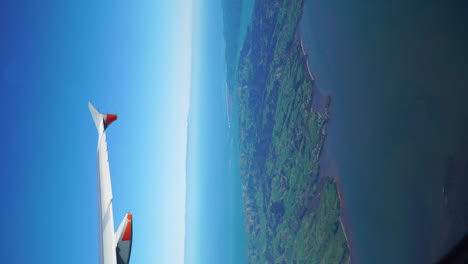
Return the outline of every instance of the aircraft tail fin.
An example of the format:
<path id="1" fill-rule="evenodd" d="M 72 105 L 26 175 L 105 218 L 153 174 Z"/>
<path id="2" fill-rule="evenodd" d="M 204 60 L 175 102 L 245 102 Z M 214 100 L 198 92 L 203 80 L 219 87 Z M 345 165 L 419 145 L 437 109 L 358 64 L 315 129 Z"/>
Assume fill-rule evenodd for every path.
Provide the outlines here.
<path id="1" fill-rule="evenodd" d="M 113 114 L 103 114 L 98 111 L 93 105 L 91 102 L 88 102 L 88 106 L 95 124 L 97 129 L 99 133 L 106 129 L 109 125 L 117 119 L 117 115 Z"/>

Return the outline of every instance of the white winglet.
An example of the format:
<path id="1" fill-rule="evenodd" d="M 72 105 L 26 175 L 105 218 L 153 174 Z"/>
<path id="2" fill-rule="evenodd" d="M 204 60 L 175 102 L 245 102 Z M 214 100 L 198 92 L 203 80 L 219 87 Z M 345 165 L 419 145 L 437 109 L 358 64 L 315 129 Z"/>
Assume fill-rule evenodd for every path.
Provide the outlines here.
<path id="1" fill-rule="evenodd" d="M 88 102 L 88 106 L 90 110 L 93 119 L 96 127 L 98 131 L 98 133 L 102 133 L 109 125 L 117 119 L 117 115 L 113 114 L 103 114 L 98 111 L 93 105 L 91 102 Z"/>

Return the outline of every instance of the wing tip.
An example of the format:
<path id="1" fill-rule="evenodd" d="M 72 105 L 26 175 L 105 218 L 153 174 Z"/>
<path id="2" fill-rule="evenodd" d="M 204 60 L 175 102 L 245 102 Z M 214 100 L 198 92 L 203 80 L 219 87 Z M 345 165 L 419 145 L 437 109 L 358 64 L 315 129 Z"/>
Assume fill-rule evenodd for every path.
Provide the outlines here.
<path id="1" fill-rule="evenodd" d="M 88 106 L 95 124 L 98 131 L 100 130 L 101 122 L 103 122 L 104 128 L 104 130 L 112 123 L 116 120 L 117 120 L 118 116 L 115 114 L 103 114 L 98 111 L 91 102 L 92 101 L 88 101 Z"/>

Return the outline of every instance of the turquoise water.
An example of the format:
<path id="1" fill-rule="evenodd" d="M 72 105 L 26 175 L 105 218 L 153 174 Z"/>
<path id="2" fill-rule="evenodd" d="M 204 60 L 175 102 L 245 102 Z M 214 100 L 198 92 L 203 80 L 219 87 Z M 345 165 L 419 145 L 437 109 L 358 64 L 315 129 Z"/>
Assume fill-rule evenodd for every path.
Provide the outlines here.
<path id="1" fill-rule="evenodd" d="M 255 1 L 253 0 L 243 0 L 242 3 L 242 8 L 240 21 L 240 30 L 238 44 L 240 50 L 243 46 L 248 28 L 251 22 Z"/>
<path id="2" fill-rule="evenodd" d="M 466 4 L 454 2 L 420 1 L 385 1 L 377 3 L 373 1 L 306 1 L 304 13 L 300 25 L 306 50 L 309 54 L 311 70 L 315 73 L 319 89 L 332 96 L 331 119 L 325 147 L 332 160 L 333 170 L 338 173 L 349 213 L 353 251 L 353 261 L 357 263 L 428 263 L 435 261 L 446 252 L 468 231 L 467 198 L 463 191 L 468 187 L 464 168 L 468 165 L 466 148 L 468 140 L 468 109 L 465 105 L 468 98 L 468 74 L 468 38 L 465 28 L 468 20 L 465 16 Z"/>
<path id="3" fill-rule="evenodd" d="M 242 195 L 242 187 L 238 164 L 239 162 L 236 107 L 235 96 L 232 108 L 231 126 L 228 125 L 228 108 L 226 92 L 226 64 L 225 60 L 222 15 L 220 2 L 214 1 L 201 1 L 194 21 L 194 47 L 191 95 L 188 129 L 187 188 L 185 263 L 227 263 L 238 264 L 247 263 L 245 234 L 243 220 Z"/>

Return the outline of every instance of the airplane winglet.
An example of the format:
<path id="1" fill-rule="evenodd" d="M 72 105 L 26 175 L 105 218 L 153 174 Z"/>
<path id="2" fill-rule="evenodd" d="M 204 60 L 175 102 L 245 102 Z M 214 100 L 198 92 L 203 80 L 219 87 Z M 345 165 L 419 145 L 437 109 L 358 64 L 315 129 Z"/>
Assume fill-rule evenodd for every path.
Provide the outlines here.
<path id="1" fill-rule="evenodd" d="M 113 114 L 103 114 L 98 111 L 93 105 L 91 102 L 88 102 L 88 106 L 90 110 L 93 119 L 98 132 L 101 132 L 101 125 L 103 125 L 102 131 L 103 130 L 105 130 L 110 124 L 116 120 L 117 120 L 117 115 Z"/>

